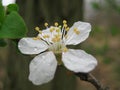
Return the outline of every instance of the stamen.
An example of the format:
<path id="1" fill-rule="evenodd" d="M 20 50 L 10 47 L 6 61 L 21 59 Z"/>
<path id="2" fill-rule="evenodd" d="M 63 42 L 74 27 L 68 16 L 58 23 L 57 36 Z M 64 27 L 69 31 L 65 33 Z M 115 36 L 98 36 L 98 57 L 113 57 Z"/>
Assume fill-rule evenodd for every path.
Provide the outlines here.
<path id="1" fill-rule="evenodd" d="M 39 27 L 35 27 L 35 30 L 41 34 L 42 34 L 42 32 Z"/>
<path id="2" fill-rule="evenodd" d="M 44 23 L 44 26 L 47 27 L 48 27 L 48 23 Z"/>
<path id="3" fill-rule="evenodd" d="M 47 35 L 44 35 L 43 38 L 49 38 L 51 36 Z"/>
<path id="4" fill-rule="evenodd" d="M 58 32 L 59 34 L 60 30 L 59 28 L 55 30 L 57 31 L 55 32 Z"/>
<path id="5" fill-rule="evenodd" d="M 63 52 L 67 52 L 68 51 L 67 47 L 64 47 L 63 50 Z"/>
<path id="6" fill-rule="evenodd" d="M 51 27 L 50 30 L 50 32 L 53 32 L 55 30 L 54 27 Z"/>
<path id="7" fill-rule="evenodd" d="M 67 24 L 64 24 L 62 30 L 62 40 L 65 35 L 67 30 L 68 32 L 69 28 Z"/>
<path id="8" fill-rule="evenodd" d="M 65 20 L 63 20 L 63 24 L 66 24 L 68 22 Z"/>
<path id="9" fill-rule="evenodd" d="M 42 35 L 43 40 L 49 45 L 51 45 L 51 43 L 49 41 L 50 36 L 48 35 Z"/>
<path id="10" fill-rule="evenodd" d="M 54 26 L 55 24 L 56 28 L 58 26 L 58 22 L 55 22 Z"/>
<path id="11" fill-rule="evenodd" d="M 66 28 L 67 28 L 67 24 L 62 25 Z"/>
<path id="12" fill-rule="evenodd" d="M 62 26 L 60 24 L 59 28 L 61 29 Z"/>
<path id="13" fill-rule="evenodd" d="M 59 34 L 55 34 L 54 37 L 56 38 L 60 38 L 61 35 Z"/>
<path id="14" fill-rule="evenodd" d="M 41 29 L 39 27 L 35 27 L 35 30 L 38 31 Z"/>
<path id="15" fill-rule="evenodd" d="M 52 40 L 54 43 L 57 42 L 56 38 L 52 38 Z"/>
<path id="16" fill-rule="evenodd" d="M 39 27 L 35 27 L 35 30 L 39 32 L 38 36 L 33 38 L 33 40 L 42 40 L 48 44 L 49 48 L 48 50 L 52 51 L 56 54 L 61 54 L 63 52 L 67 52 L 68 50 L 68 49 L 64 43 L 64 39 L 67 38 L 68 38 L 67 32 L 68 32 L 70 28 L 69 28 L 66 20 L 63 20 L 63 25 L 62 26 L 57 23 L 59 22 L 55 22 L 54 25 L 55 26 L 51 26 L 49 29 L 48 27 L 48 23 L 44 23 L 44 25 L 47 29 L 48 31 L 48 28 L 50 33 L 45 33 L 41 31 Z M 73 31 L 74 33 L 79 34 L 80 32 L 76 27 Z"/>
<path id="17" fill-rule="evenodd" d="M 36 37 L 34 37 L 33 40 L 38 40 L 42 39 L 38 36 Z"/>
<path id="18" fill-rule="evenodd" d="M 40 28 L 39 27 L 35 27 L 35 30 L 39 32 L 40 30 Z"/>
<path id="19" fill-rule="evenodd" d="M 59 36 L 57 39 L 56 37 L 58 43 L 60 40 Z"/>
<path id="20" fill-rule="evenodd" d="M 68 24 L 67 26 L 67 21 L 65 20 L 63 20 L 63 24 L 62 33 L 62 40 L 64 36 L 65 38 L 65 34 L 68 32 L 65 32 L 69 30 Z"/>
<path id="21" fill-rule="evenodd" d="M 55 34 L 53 39 L 52 37 L 52 41 L 54 42 L 58 42 L 62 39 L 60 37 L 62 36 L 58 34 L 56 34 Z"/>
<path id="22" fill-rule="evenodd" d="M 62 40 L 65 35 L 65 29 L 66 29 L 68 25 L 66 23 L 68 22 L 65 20 L 63 20 L 63 26 L 61 31 L 62 33 L 61 38 Z"/>
<path id="23" fill-rule="evenodd" d="M 70 28 L 68 27 L 64 30 L 69 31 Z"/>

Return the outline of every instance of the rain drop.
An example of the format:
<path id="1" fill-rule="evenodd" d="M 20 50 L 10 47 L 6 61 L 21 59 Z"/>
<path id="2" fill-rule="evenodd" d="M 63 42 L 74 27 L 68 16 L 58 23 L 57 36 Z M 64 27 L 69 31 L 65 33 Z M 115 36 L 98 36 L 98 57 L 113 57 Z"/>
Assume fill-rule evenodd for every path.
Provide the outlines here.
<path id="1" fill-rule="evenodd" d="M 38 50 L 36 46 L 34 49 L 34 51 L 37 51 Z"/>

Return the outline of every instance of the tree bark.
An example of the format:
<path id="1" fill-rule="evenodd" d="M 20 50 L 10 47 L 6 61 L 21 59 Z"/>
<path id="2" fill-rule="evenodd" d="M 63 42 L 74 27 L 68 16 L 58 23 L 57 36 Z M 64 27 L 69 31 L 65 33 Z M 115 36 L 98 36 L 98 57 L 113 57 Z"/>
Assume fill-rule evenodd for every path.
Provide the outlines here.
<path id="1" fill-rule="evenodd" d="M 109 87 L 104 87 L 92 74 L 86 73 L 75 73 L 75 75 L 76 75 L 82 80 L 92 84 L 96 89 L 97 90 L 110 90 Z"/>

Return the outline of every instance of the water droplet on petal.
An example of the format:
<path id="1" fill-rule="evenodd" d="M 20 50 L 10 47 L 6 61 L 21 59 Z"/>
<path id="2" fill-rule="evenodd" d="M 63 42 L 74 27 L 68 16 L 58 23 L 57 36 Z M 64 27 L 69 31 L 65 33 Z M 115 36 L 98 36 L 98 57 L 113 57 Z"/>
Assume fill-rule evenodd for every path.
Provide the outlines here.
<path id="1" fill-rule="evenodd" d="M 36 47 L 35 46 L 34 51 L 37 51 L 39 49 Z"/>

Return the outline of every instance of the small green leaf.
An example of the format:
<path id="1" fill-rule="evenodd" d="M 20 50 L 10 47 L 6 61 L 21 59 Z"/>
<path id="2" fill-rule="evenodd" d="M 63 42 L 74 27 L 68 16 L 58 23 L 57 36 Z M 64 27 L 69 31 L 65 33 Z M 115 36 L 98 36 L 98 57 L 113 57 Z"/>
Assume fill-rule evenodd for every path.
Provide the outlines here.
<path id="1" fill-rule="evenodd" d="M 12 12 L 8 15 L 7 16 L 1 28 L 0 33 L 0 38 L 9 38 L 13 39 L 20 38 L 24 37 L 26 34 L 27 29 L 23 19 L 21 17 L 17 12 L 14 11 Z"/>
<path id="2" fill-rule="evenodd" d="M 7 45 L 7 43 L 2 39 L 0 39 L 0 47 L 3 47 Z"/>
<path id="3" fill-rule="evenodd" d="M 13 11 L 14 11 L 18 12 L 19 8 L 17 4 L 9 4 L 7 7 L 7 12 L 9 13 Z"/>

